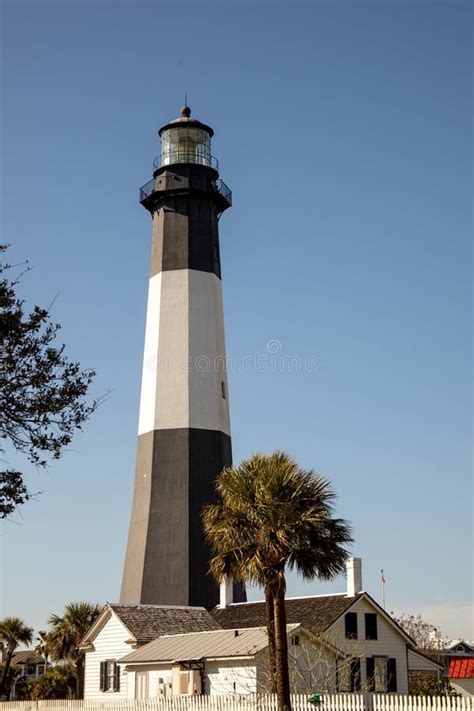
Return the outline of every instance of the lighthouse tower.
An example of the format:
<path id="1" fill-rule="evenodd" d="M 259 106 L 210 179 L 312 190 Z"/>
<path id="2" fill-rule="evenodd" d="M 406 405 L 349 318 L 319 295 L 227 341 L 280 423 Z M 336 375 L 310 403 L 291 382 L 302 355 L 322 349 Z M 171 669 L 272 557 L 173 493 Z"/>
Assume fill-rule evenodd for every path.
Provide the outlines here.
<path id="1" fill-rule="evenodd" d="M 152 248 L 140 406 L 135 484 L 121 595 L 121 603 L 172 605 L 201 605 L 211 609 L 218 601 L 218 588 L 208 572 L 210 554 L 201 528 L 201 512 L 204 505 L 215 500 L 214 482 L 219 472 L 231 462 L 231 447 L 218 229 L 218 218 L 231 204 L 231 191 L 219 177 L 217 160 L 211 155 L 212 128 L 192 118 L 190 107 L 184 106 L 180 116 L 160 129 L 161 154 L 154 162 L 153 179 L 140 189 L 140 202 L 152 216 Z M 234 601 L 246 600 L 244 590 L 235 586 Z"/>

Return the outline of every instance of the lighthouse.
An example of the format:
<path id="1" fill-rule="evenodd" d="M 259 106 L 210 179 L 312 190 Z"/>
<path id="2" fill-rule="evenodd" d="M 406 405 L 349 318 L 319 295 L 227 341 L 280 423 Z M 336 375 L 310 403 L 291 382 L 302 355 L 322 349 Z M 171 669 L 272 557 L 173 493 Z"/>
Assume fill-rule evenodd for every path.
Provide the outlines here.
<path id="1" fill-rule="evenodd" d="M 140 404 L 134 493 L 120 599 L 121 603 L 196 606 L 211 608 L 218 603 L 218 588 L 208 571 L 211 553 L 204 539 L 201 522 L 202 506 L 215 500 L 214 482 L 218 474 L 232 462 L 218 225 L 220 215 L 233 204 L 231 191 L 219 177 L 218 164 L 211 151 L 212 128 L 191 117 L 191 109 L 185 105 L 178 117 L 159 129 L 161 152 L 154 162 L 153 178 L 140 189 L 139 200 L 152 217 L 152 246 Z M 245 590 L 235 585 L 234 601 L 245 601 Z"/>

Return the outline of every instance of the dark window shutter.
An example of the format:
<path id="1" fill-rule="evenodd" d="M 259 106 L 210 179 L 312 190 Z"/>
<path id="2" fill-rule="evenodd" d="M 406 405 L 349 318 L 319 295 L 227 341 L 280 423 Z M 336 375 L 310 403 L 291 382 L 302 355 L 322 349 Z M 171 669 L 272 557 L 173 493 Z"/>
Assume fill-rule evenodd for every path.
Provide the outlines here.
<path id="1" fill-rule="evenodd" d="M 397 692 L 397 677 L 396 658 L 389 658 L 387 662 L 387 692 Z"/>
<path id="2" fill-rule="evenodd" d="M 345 618 L 345 637 L 351 639 L 357 639 L 358 635 L 357 630 L 357 613 L 346 613 Z"/>
<path id="3" fill-rule="evenodd" d="M 374 657 L 368 657 L 366 661 L 366 665 L 367 687 L 367 691 L 371 692 L 375 690 L 374 666 Z"/>
<path id="4" fill-rule="evenodd" d="M 106 676 L 106 662 L 102 661 L 101 663 L 100 661 L 100 691 L 104 691 L 106 690 L 105 686 Z"/>
<path id="5" fill-rule="evenodd" d="M 365 613 L 365 636 L 366 640 L 377 640 L 377 615 L 374 613 Z"/>
<path id="6" fill-rule="evenodd" d="M 120 666 L 116 663 L 114 663 L 114 691 L 118 692 L 120 689 Z"/>
<path id="7" fill-rule="evenodd" d="M 361 670 L 360 659 L 355 659 L 351 661 L 350 672 L 350 688 L 351 692 L 356 691 L 361 691 Z"/>

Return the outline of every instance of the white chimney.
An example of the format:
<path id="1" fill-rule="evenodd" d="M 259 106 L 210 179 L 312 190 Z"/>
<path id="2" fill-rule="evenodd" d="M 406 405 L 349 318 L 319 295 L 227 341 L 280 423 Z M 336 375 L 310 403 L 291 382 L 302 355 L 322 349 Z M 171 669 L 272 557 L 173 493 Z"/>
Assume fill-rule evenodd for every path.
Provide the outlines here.
<path id="1" fill-rule="evenodd" d="M 351 557 L 346 563 L 347 585 L 347 597 L 353 597 L 363 591 L 362 584 L 362 558 Z"/>
<path id="2" fill-rule="evenodd" d="M 233 579 L 231 578 L 224 577 L 221 582 L 220 587 L 220 608 L 225 609 L 229 605 L 233 603 Z"/>

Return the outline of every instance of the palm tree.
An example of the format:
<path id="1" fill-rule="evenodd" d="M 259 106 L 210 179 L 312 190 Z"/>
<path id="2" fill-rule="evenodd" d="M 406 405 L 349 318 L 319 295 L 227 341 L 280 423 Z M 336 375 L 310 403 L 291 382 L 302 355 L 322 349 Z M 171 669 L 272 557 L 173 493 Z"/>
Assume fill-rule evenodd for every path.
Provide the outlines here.
<path id="1" fill-rule="evenodd" d="M 51 646 L 51 634 L 46 631 L 42 630 L 38 632 L 36 641 L 37 643 L 34 650 L 36 654 L 43 657 L 45 661 L 44 668 L 45 673 L 48 667 L 48 657 L 50 656 Z"/>
<path id="2" fill-rule="evenodd" d="M 316 578 L 327 581 L 343 571 L 349 554 L 345 546 L 352 542 L 351 529 L 346 520 L 333 518 L 334 492 L 326 479 L 300 467 L 290 456 L 283 452 L 276 452 L 269 455 L 257 453 L 236 467 L 229 467 L 222 472 L 216 483 L 218 502 L 207 506 L 203 512 L 203 524 L 206 537 L 214 553 L 209 570 L 218 581 L 230 576 L 240 583 L 254 583 L 263 586 L 265 594 L 271 670 L 274 674 L 279 711 L 290 711 L 290 685 L 289 681 L 285 599 L 286 585 L 285 570 L 295 570 L 308 580 Z"/>
<path id="3" fill-rule="evenodd" d="M 99 614 L 101 609 L 98 605 L 86 602 L 79 602 L 66 605 L 63 616 L 51 614 L 48 621 L 53 630 L 49 633 L 51 655 L 55 660 L 70 661 L 75 665 L 77 681 L 76 696 L 79 699 L 83 698 L 84 686 L 84 654 L 79 648 L 80 642 Z"/>
<path id="4" fill-rule="evenodd" d="M 0 640 L 6 648 L 6 654 L 0 686 L 0 698 L 6 694 L 7 681 L 12 658 L 16 648 L 20 644 L 28 644 L 32 642 L 33 636 L 33 629 L 27 626 L 25 622 L 20 618 L 14 617 L 7 617 L 0 621 Z"/>

